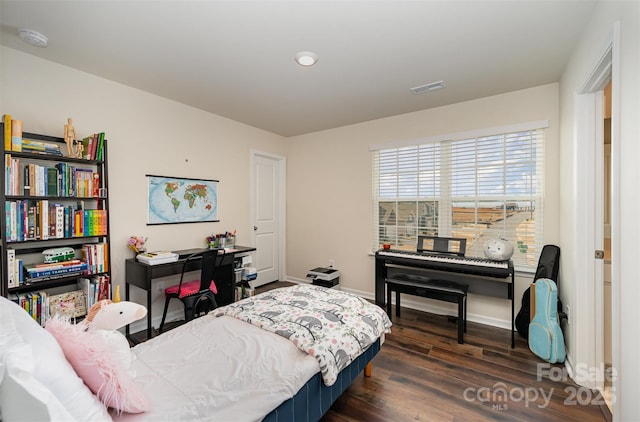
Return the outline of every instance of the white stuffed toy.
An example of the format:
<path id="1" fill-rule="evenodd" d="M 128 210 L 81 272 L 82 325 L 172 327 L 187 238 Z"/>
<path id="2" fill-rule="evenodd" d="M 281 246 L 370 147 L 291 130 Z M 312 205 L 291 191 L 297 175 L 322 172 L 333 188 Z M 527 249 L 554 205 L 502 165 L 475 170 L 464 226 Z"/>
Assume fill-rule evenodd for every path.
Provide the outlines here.
<path id="1" fill-rule="evenodd" d="M 148 312 L 144 306 L 131 302 L 113 302 L 109 300 L 102 300 L 91 306 L 86 319 L 77 324 L 72 324 L 69 320 L 56 315 L 47 322 L 45 329 L 51 333 L 60 345 L 66 358 L 83 381 L 104 404 L 120 412 L 139 413 L 148 410 L 151 405 L 142 387 L 135 382 L 135 373 L 132 368 L 133 353 L 126 338 L 118 329 L 145 316 Z"/>
<path id="2" fill-rule="evenodd" d="M 500 261 L 504 261 L 509 260 L 512 256 L 514 252 L 513 246 L 507 240 L 500 238 L 496 238 L 494 239 L 490 239 L 486 241 L 483 248 L 485 257 L 492 260 Z"/>
<path id="3" fill-rule="evenodd" d="M 109 345 L 112 350 L 114 359 L 130 376 L 135 377 L 130 368 L 132 357 L 128 340 L 118 329 L 123 327 L 146 316 L 147 312 L 146 307 L 133 302 L 124 301 L 116 302 L 106 299 L 97 302 L 91 307 L 87 315 L 86 321 L 87 325 L 87 331 L 91 331 L 102 336 L 105 343 Z"/>

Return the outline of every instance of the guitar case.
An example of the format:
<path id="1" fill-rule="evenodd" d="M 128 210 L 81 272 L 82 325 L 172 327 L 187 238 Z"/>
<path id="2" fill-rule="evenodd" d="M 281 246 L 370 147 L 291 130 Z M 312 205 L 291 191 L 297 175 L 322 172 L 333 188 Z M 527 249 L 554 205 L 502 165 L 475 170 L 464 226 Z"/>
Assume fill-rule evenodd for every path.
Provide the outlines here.
<path id="1" fill-rule="evenodd" d="M 563 334 L 558 321 L 557 304 L 557 287 L 554 281 L 547 278 L 541 278 L 536 281 L 535 285 L 535 312 L 534 317 L 529 326 L 529 333 L 528 337 L 530 350 L 539 357 L 551 363 L 560 363 L 564 362 L 565 356 L 565 347 Z"/>
<path id="2" fill-rule="evenodd" d="M 560 258 L 560 248 L 555 245 L 545 245 L 542 250 L 538 263 L 537 269 L 533 279 L 533 284 L 540 278 L 546 278 L 554 281 L 557 287 Z M 521 308 L 515 319 L 515 325 L 519 334 L 526 339 L 529 333 L 529 326 L 531 319 L 530 299 L 531 293 L 531 287 L 528 287 L 523 294 Z M 562 314 L 562 303 L 558 299 L 557 311 Z"/>

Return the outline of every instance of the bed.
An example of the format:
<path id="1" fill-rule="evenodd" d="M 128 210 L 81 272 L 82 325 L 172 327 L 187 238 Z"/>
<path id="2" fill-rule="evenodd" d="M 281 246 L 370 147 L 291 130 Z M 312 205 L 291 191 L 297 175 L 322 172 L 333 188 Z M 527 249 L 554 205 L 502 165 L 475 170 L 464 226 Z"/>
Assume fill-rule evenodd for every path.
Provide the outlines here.
<path id="1" fill-rule="evenodd" d="M 191 421 L 318 421 L 378 352 L 391 323 L 382 309 L 354 295 L 317 286 L 300 285 L 270 291 L 221 308 L 132 348 L 134 380 L 151 403 L 149 409 L 141 413 L 120 413 L 105 407 L 82 382 L 65 359 L 55 339 L 33 321 L 21 308 L 4 298 L 0 298 L 2 333 L 0 404 L 3 420 L 10 421 L 16 413 L 22 419 L 42 420 Z M 24 417 L 27 411 L 37 413 L 30 418 Z M 310 311 L 322 316 L 312 317 Z"/>

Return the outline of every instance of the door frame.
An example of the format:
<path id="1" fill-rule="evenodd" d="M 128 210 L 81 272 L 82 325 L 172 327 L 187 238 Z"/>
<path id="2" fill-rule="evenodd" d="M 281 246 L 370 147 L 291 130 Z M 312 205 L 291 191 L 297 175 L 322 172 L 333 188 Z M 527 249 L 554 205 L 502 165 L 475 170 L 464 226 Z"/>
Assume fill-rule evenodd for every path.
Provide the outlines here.
<path id="1" fill-rule="evenodd" d="M 601 193 L 604 184 L 601 176 L 604 151 L 603 139 L 601 135 L 603 118 L 602 92 L 608 82 L 612 81 L 611 152 L 611 271 L 612 289 L 611 293 L 612 355 L 612 365 L 616 369 L 620 358 L 616 353 L 621 336 L 617 329 L 620 320 L 619 307 L 619 264 L 618 243 L 620 238 L 619 215 L 619 176 L 617 172 L 619 160 L 620 33 L 619 22 L 615 22 L 610 40 L 581 89 L 577 91 L 574 103 L 576 107 L 574 117 L 574 162 L 575 176 L 574 185 L 576 197 L 574 212 L 574 241 L 576 246 L 573 261 L 575 284 L 573 301 L 574 312 L 572 316 L 575 336 L 571 352 L 572 358 L 568 365 L 573 378 L 580 385 L 601 390 L 604 386 L 604 315 L 602 262 L 593 262 L 595 249 L 603 249 L 603 199 Z M 598 227 L 594 223 L 600 219 Z M 614 378 L 614 389 L 617 382 Z"/>
<path id="2" fill-rule="evenodd" d="M 278 252 L 278 280 L 285 280 L 286 272 L 286 205 L 286 157 L 254 149 L 250 149 L 250 213 L 249 230 L 251 233 L 252 245 L 256 246 L 255 232 L 254 230 L 256 215 L 256 196 L 257 188 L 255 184 L 256 168 L 256 158 L 261 157 L 273 160 L 277 162 L 277 179 L 276 188 L 278 191 L 278 208 L 276 217 L 278 220 L 278 245 L 276 245 Z"/>

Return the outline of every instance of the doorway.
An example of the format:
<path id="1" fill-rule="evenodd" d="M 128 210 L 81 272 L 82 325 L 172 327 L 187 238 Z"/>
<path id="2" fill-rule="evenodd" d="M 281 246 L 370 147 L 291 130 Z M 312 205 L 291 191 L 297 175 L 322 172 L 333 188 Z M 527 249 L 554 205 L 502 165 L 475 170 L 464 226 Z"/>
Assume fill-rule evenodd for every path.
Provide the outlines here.
<path id="1" fill-rule="evenodd" d="M 605 374 L 609 373 L 612 366 L 612 335 L 611 292 L 612 288 L 611 279 L 611 171 L 611 143 L 612 133 L 611 128 L 612 84 L 611 82 L 604 88 L 604 116 L 603 175 L 603 221 L 604 241 L 603 245 L 604 249 L 603 278 L 603 339 Z M 605 376 L 603 394 L 606 404 L 612 412 L 612 387 L 611 380 Z"/>
<path id="2" fill-rule="evenodd" d="M 619 264 L 616 254 L 620 231 L 615 217 L 619 214 L 619 178 L 617 172 L 619 157 L 619 97 L 620 87 L 619 24 L 615 22 L 611 41 L 576 96 L 574 149 L 575 155 L 576 198 L 574 204 L 576 248 L 573 263 L 576 268 L 575 277 L 579 282 L 574 290 L 573 341 L 571 345 L 571 358 L 568 364 L 574 380 L 580 385 L 599 390 L 606 396 L 605 381 L 614 383 L 609 391 L 616 391 L 618 379 L 609 379 L 605 366 L 609 363 L 614 367 L 617 363 L 616 347 L 620 339 L 617 328 L 620 315 L 615 305 L 619 294 Z M 610 101 L 610 119 L 606 119 L 605 103 Z M 605 135 L 608 131 L 610 135 L 609 147 L 605 148 Z M 605 91 L 610 83 L 611 93 L 607 99 Z M 609 409 L 615 409 L 615 396 L 612 402 Z M 607 148 L 609 152 L 608 166 L 605 157 Z M 607 272 L 611 274 L 606 285 Z"/>
<path id="3" fill-rule="evenodd" d="M 261 286 L 274 281 L 283 280 L 285 264 L 284 256 L 285 234 L 285 157 L 257 151 L 251 151 L 251 212 L 250 210 L 253 244 L 256 248 L 254 266 L 258 274 L 253 286 Z"/>

